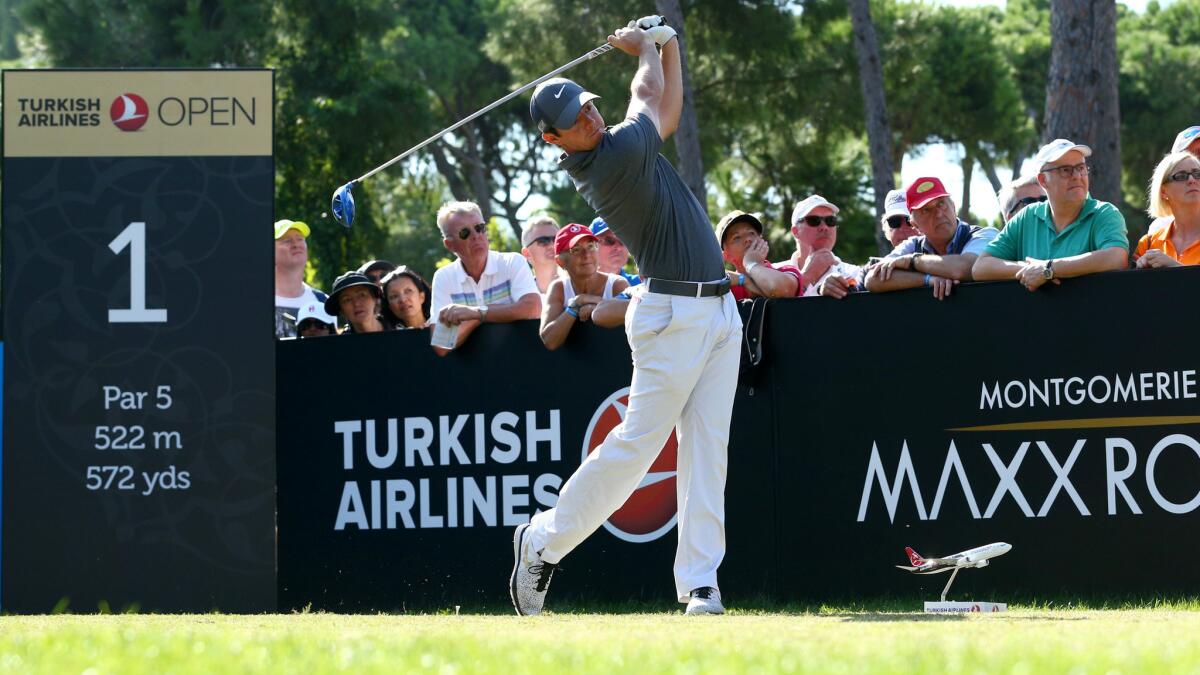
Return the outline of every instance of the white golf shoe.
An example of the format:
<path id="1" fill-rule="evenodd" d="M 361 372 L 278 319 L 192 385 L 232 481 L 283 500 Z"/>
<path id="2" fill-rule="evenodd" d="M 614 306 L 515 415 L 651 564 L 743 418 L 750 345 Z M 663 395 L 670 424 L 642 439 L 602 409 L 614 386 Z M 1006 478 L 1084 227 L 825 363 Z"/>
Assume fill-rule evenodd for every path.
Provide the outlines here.
<path id="1" fill-rule="evenodd" d="M 536 615 L 541 612 L 550 581 L 558 564 L 544 562 L 541 558 L 540 551 L 534 551 L 530 541 L 526 536 L 530 524 L 526 523 L 516 527 L 514 535 L 514 565 L 510 580 L 510 594 L 514 607 L 519 615 Z"/>
<path id="2" fill-rule="evenodd" d="M 711 587 L 701 587 L 691 591 L 690 598 L 684 615 L 718 615 L 724 613 L 724 608 L 721 602 L 719 590 Z"/>

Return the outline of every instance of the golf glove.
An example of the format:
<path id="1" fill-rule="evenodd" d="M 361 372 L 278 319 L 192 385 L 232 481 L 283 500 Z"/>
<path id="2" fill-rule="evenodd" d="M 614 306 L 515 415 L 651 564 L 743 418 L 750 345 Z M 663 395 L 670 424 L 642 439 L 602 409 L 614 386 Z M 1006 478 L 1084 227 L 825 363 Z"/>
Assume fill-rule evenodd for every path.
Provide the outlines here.
<path id="1" fill-rule="evenodd" d="M 676 37 L 676 31 L 671 27 L 666 25 L 665 18 L 658 15 L 652 15 L 630 22 L 631 27 L 635 25 L 643 30 L 652 37 L 657 45 L 661 47 L 667 43 L 672 38 Z"/>

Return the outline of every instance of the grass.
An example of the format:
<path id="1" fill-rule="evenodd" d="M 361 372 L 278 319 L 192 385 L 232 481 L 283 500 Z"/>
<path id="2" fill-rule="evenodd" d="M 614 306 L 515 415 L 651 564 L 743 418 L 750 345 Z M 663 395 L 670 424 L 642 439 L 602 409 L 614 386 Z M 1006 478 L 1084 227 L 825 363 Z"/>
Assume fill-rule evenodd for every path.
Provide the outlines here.
<path id="1" fill-rule="evenodd" d="M 1123 609 L 1016 607 L 1005 615 L 938 617 L 903 611 L 867 611 L 859 606 L 736 611 L 722 617 L 685 618 L 677 613 L 627 614 L 558 613 L 531 618 L 502 615 L 355 616 L 314 613 L 283 615 L 61 615 L 32 617 L 0 616 L 0 672 L 97 673 L 323 673 L 327 672 L 548 673 L 674 673 L 727 672 L 934 673 L 1200 673 L 1200 604 L 1193 600 Z"/>

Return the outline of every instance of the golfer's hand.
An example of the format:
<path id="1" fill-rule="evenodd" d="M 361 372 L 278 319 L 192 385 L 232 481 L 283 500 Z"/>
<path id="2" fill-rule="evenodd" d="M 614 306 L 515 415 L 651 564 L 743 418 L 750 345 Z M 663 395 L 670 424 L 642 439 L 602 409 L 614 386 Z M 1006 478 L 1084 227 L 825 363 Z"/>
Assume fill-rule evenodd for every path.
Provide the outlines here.
<path id="1" fill-rule="evenodd" d="M 664 17 L 657 15 L 651 15 L 630 22 L 629 27 L 635 26 L 644 30 L 655 42 L 660 47 L 666 44 L 671 38 L 676 37 L 676 31 L 667 25 Z"/>
<path id="2" fill-rule="evenodd" d="M 613 35 L 609 35 L 607 39 L 608 43 L 624 52 L 633 56 L 640 56 L 644 49 L 652 48 L 655 43 L 652 37 L 640 28 L 635 26 L 617 29 Z"/>

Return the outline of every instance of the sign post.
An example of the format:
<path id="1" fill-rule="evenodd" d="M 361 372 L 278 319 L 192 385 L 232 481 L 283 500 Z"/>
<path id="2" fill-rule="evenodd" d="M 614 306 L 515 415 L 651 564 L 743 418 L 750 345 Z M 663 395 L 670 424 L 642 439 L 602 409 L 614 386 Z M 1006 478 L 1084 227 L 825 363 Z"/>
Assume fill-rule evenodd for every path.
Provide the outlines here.
<path id="1" fill-rule="evenodd" d="M 274 365 L 270 299 L 272 252 L 268 231 L 273 218 L 273 73 L 268 70 L 183 71 L 4 71 L 3 301 L 5 337 L 2 521 L 0 609 L 10 612 L 44 612 L 52 610 L 257 611 L 274 610 Z"/>

